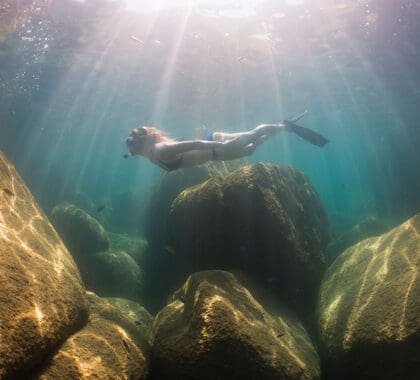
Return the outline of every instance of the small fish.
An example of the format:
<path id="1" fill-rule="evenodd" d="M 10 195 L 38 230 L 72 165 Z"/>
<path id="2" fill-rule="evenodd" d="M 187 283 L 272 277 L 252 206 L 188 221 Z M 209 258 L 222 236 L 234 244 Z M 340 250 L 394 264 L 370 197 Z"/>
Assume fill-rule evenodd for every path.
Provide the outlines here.
<path id="1" fill-rule="evenodd" d="M 245 59 L 245 57 L 243 56 L 238 57 L 237 59 L 239 62 Z"/>
<path id="2" fill-rule="evenodd" d="M 10 189 L 6 188 L 4 188 L 3 191 L 4 194 L 8 196 L 14 196 L 14 194 Z"/>
<path id="3" fill-rule="evenodd" d="M 284 335 L 284 333 L 279 333 L 278 335 L 277 333 L 277 338 L 283 337 Z"/>
<path id="4" fill-rule="evenodd" d="M 99 213 L 105 209 L 107 207 L 105 205 L 101 205 L 97 207 L 96 211 Z"/>
<path id="5" fill-rule="evenodd" d="M 140 39 L 135 36 L 131 36 L 131 38 L 132 40 L 137 42 L 142 45 L 145 43 Z"/>
<path id="6" fill-rule="evenodd" d="M 346 189 L 346 184 L 344 183 L 342 183 L 341 186 L 342 189 Z"/>
<path id="7" fill-rule="evenodd" d="M 123 158 L 126 159 L 130 157 L 130 154 L 127 153 L 123 155 Z"/>
<path id="8" fill-rule="evenodd" d="M 176 251 L 174 247 L 170 245 L 169 246 L 168 244 L 164 246 L 165 249 L 167 253 L 173 254 L 172 255 L 176 253 Z"/>

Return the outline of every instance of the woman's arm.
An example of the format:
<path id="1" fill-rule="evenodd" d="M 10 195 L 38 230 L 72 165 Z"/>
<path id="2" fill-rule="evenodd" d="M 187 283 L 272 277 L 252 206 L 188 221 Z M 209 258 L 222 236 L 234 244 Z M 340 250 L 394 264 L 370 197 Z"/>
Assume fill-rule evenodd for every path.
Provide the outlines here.
<path id="1" fill-rule="evenodd" d="M 176 157 L 176 155 L 194 150 L 198 150 L 201 151 L 205 150 L 209 150 L 223 147 L 234 140 L 224 142 L 201 140 L 188 140 L 186 141 L 177 141 L 165 142 L 159 143 L 155 145 L 155 153 L 157 153 L 161 159 L 165 160 L 170 160 Z"/>

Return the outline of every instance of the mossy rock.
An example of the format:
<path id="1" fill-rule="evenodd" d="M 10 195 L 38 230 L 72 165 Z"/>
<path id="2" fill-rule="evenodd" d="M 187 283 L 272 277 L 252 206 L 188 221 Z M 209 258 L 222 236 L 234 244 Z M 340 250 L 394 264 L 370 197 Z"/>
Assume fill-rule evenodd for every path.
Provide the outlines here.
<path id="1" fill-rule="evenodd" d="M 75 262 L 15 169 L 0 151 L 0 311 L 0 379 L 27 379 L 29 373 L 47 357 L 55 347 L 81 327 L 87 320 L 87 303 L 84 286 Z"/>
<path id="2" fill-rule="evenodd" d="M 142 300 L 143 292 L 143 272 L 139 266 L 130 255 L 123 251 L 117 250 L 108 250 L 95 253 L 94 258 L 92 262 L 91 269 L 87 277 L 86 286 L 100 295 L 106 297 L 120 297 L 138 301 Z"/>
<path id="3" fill-rule="evenodd" d="M 122 234 L 112 233 L 108 232 L 109 246 L 111 250 L 120 250 L 125 252 L 131 256 L 139 265 L 142 265 L 144 261 L 144 256 L 147 250 L 149 245 L 147 241 L 143 238 L 133 235 Z"/>
<path id="4" fill-rule="evenodd" d="M 322 284 L 319 308 L 319 327 L 325 353 L 326 363 L 325 367 L 331 374 L 331 378 L 350 379 L 417 379 L 420 372 L 420 278 L 419 273 L 420 245 L 420 213 L 401 225 L 378 237 L 369 238 L 349 248 L 337 258 L 327 272 Z"/>
<path id="5" fill-rule="evenodd" d="M 214 177 L 224 177 L 239 166 L 238 161 L 228 162 L 229 163 L 220 162 L 202 165 L 197 167 L 182 169 L 170 172 L 166 172 L 160 179 L 153 192 L 153 194 L 149 202 L 145 227 L 146 239 L 150 242 L 152 250 L 157 249 L 159 250 L 162 244 L 165 244 L 166 232 L 166 223 L 169 213 L 171 205 L 175 198 L 186 188 L 202 183 L 208 179 Z"/>
<path id="6" fill-rule="evenodd" d="M 143 306 L 136 302 L 122 298 L 107 297 L 106 300 L 119 310 L 120 310 L 122 314 L 132 321 L 140 331 L 143 336 L 148 340 L 152 339 L 151 338 L 151 331 L 154 317 L 146 310 Z"/>
<path id="7" fill-rule="evenodd" d="M 318 196 L 307 178 L 299 171 L 287 165 L 263 164 L 255 164 L 239 168 L 225 178 L 217 177 L 182 191 L 172 204 L 169 218 L 167 243 L 172 247 L 174 252 L 170 267 L 173 284 L 178 284 L 194 271 L 211 269 L 240 270 L 255 277 L 262 283 L 267 283 L 284 300 L 298 309 L 313 310 L 315 306 L 317 293 L 325 267 L 323 252 L 329 238 L 328 220 Z"/>
<path id="8" fill-rule="evenodd" d="M 173 295 L 172 300 L 155 318 L 153 330 L 153 357 L 152 373 L 156 378 L 205 380 L 218 379 L 246 380 L 263 379 L 320 379 L 320 365 L 317 353 L 301 323 L 289 313 L 284 312 L 276 316 L 269 315 L 263 308 L 231 273 L 220 271 L 206 271 L 192 274 L 182 287 Z"/>
<path id="9" fill-rule="evenodd" d="M 147 380 L 149 373 L 150 347 L 146 339 L 139 331 L 134 324 L 117 309 L 105 300 L 88 291 L 90 307 L 89 321 L 86 326 L 68 339 L 64 343 L 51 359 L 44 363 L 43 367 L 33 379 L 51 380 L 62 379 L 130 379 Z"/>
<path id="10" fill-rule="evenodd" d="M 69 203 L 62 203 L 53 208 L 51 215 L 52 222 L 71 253 L 75 256 L 76 260 L 83 263 L 87 262 L 94 253 L 100 251 L 108 249 L 109 243 L 107 235 L 104 229 L 99 222 L 85 211 Z"/>
<path id="11" fill-rule="evenodd" d="M 162 307 L 173 282 L 171 276 L 173 262 L 173 258 L 165 247 L 168 245 L 168 219 L 172 202 L 186 188 L 202 183 L 208 179 L 214 177 L 224 177 L 240 166 L 241 162 L 240 160 L 225 162 L 215 162 L 206 164 L 191 168 L 181 169 L 170 172 L 165 172 L 160 178 L 153 190 L 152 195 L 146 207 L 144 223 L 143 227 L 144 235 L 149 244 L 148 252 L 145 264 L 147 294 L 149 295 L 148 303 L 152 309 L 157 310 Z M 156 282 L 155 273 L 156 268 L 159 268 L 159 280 Z"/>

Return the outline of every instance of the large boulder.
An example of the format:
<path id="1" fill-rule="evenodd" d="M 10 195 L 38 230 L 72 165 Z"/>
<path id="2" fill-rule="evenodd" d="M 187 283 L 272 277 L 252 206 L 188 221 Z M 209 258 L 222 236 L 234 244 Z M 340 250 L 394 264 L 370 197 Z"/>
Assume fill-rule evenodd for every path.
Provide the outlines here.
<path id="1" fill-rule="evenodd" d="M 326 358 L 326 368 L 331 374 L 331 378 L 350 379 L 417 379 L 420 372 L 420 291 L 419 261 L 420 257 L 420 213 L 382 236 L 367 239 L 349 248 L 337 258 L 326 274 L 322 284 L 319 307 L 319 327 Z"/>
<path id="2" fill-rule="evenodd" d="M 172 202 L 184 189 L 201 183 L 212 177 L 217 176 L 224 177 L 239 166 L 241 161 L 235 160 L 236 161 L 210 163 L 196 167 L 167 172 L 161 177 L 153 190 L 152 194 L 145 211 L 144 225 L 142 229 L 149 244 L 148 253 L 146 257 L 145 267 L 147 292 L 150 296 L 148 303 L 152 309 L 158 310 L 162 307 L 165 300 L 172 285 L 171 275 L 173 258 L 165 248 L 168 244 L 168 218 Z M 156 268 L 160 269 L 156 273 Z"/>
<path id="3" fill-rule="evenodd" d="M 56 229 L 71 253 L 80 261 L 87 261 L 90 254 L 108 249 L 109 243 L 106 232 L 99 222 L 93 217 L 83 210 L 69 203 L 62 203 L 53 208 L 51 215 L 51 219 Z"/>
<path id="4" fill-rule="evenodd" d="M 153 321 L 153 317 L 143 306 L 136 302 L 122 298 L 107 297 L 106 300 L 118 309 L 123 314 L 133 322 L 143 335 L 146 339 L 150 340 L 151 336 L 151 332 Z"/>
<path id="5" fill-rule="evenodd" d="M 227 175 L 234 169 L 238 167 L 238 162 L 235 161 L 231 162 L 221 162 L 203 165 L 196 167 L 178 170 L 165 173 L 160 179 L 154 190 L 148 205 L 146 213 L 145 226 L 144 226 L 146 237 L 150 244 L 152 250 L 160 250 L 162 246 L 166 243 L 167 232 L 167 220 L 172 202 L 184 189 L 201 183 L 212 177 L 217 176 L 223 177 Z"/>
<path id="6" fill-rule="evenodd" d="M 268 283 L 277 294 L 298 308 L 313 309 L 325 266 L 323 252 L 328 241 L 329 233 L 327 216 L 315 191 L 306 177 L 299 171 L 287 165 L 263 164 L 255 164 L 239 168 L 225 178 L 215 177 L 201 184 L 184 190 L 172 203 L 168 226 L 168 244 L 173 247 L 174 259 L 170 266 L 175 284 L 179 284 L 189 274 L 197 270 L 218 269 L 239 269 L 259 279 L 261 283 Z"/>
<path id="7" fill-rule="evenodd" d="M 23 378 L 50 353 L 54 348 L 83 325 L 87 318 L 87 304 L 84 287 L 78 270 L 71 256 L 44 214 L 39 207 L 13 166 L 0 151 L 0 327 L 0 378 Z"/>
<path id="8" fill-rule="evenodd" d="M 105 300 L 100 298 L 93 293 L 88 292 L 90 308 L 89 322 L 85 327 L 69 338 L 49 361 L 45 363 L 43 368 L 34 379 L 50 380 L 63 379 L 129 379 L 144 380 L 148 378 L 150 349 L 147 339 L 141 334 L 134 324 L 117 309 Z"/>
<path id="9" fill-rule="evenodd" d="M 108 232 L 109 246 L 111 250 L 116 250 L 123 251 L 130 255 L 140 266 L 143 266 L 145 254 L 148 248 L 148 242 L 144 239 L 136 235 L 120 234 Z"/>
<path id="10" fill-rule="evenodd" d="M 193 274 L 174 295 L 171 301 L 155 318 L 152 336 L 154 360 L 152 371 L 155 378 L 176 379 L 239 379 L 243 380 L 250 379 L 318 379 L 320 375 L 319 358 L 305 330 L 296 318 L 284 312 L 274 317 L 268 314 L 263 308 L 231 273 L 220 271 L 206 271 Z"/>
<path id="11" fill-rule="evenodd" d="M 141 300 L 143 292 L 143 273 L 138 265 L 130 255 L 123 251 L 115 250 L 108 250 L 95 253 L 90 272 L 86 280 L 86 285 L 89 289 L 93 290 L 101 296 L 112 297 L 122 297 L 134 300 Z"/>

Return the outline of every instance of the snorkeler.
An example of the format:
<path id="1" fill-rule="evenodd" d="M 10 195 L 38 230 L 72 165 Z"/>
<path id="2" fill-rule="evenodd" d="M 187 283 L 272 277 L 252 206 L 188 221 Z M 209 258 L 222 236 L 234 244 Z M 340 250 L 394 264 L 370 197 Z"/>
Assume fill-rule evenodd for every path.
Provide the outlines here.
<path id="1" fill-rule="evenodd" d="M 168 171 L 196 166 L 212 160 L 224 161 L 236 159 L 251 155 L 259 145 L 275 134 L 283 131 L 292 132 L 314 145 L 322 147 L 328 142 L 326 138 L 311 130 L 295 124 L 306 112 L 306 111 L 288 121 L 284 120 L 282 124 L 262 124 L 249 131 L 236 133 L 210 132 L 201 139 L 195 140 L 177 141 L 169 137 L 160 129 L 149 126 L 138 127 L 131 130 L 126 140 L 126 144 L 131 156 L 140 155 L 148 158 L 155 164 Z"/>

